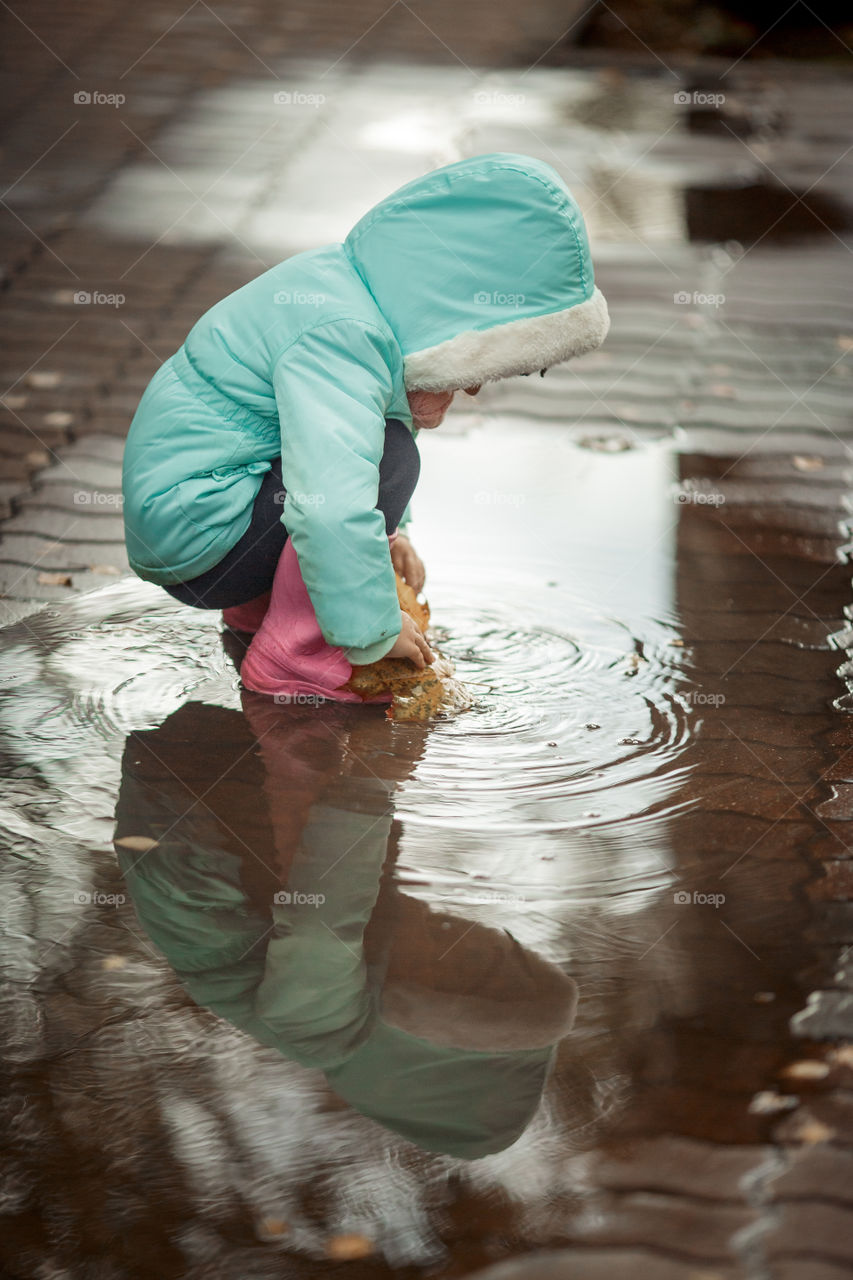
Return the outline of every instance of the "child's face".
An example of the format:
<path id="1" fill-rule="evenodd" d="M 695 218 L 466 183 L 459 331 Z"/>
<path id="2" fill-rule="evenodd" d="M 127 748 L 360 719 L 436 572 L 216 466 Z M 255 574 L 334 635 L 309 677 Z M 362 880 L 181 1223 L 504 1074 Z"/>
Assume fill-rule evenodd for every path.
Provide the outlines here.
<path id="1" fill-rule="evenodd" d="M 440 425 L 453 400 L 455 393 L 451 391 L 445 392 L 414 391 L 406 393 L 414 421 L 415 427 L 419 429 L 432 429 Z M 478 384 L 465 389 L 465 394 L 475 396 L 481 388 Z"/>

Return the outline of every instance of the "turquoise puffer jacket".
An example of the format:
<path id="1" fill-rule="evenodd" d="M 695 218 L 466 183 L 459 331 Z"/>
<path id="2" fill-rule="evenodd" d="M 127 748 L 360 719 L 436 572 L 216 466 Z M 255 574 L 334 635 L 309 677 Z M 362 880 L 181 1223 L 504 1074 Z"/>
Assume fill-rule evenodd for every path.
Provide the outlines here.
<path id="1" fill-rule="evenodd" d="M 386 417 L 396 417 L 412 428 L 406 390 L 452 390 L 546 367 L 599 346 L 609 326 L 605 301 L 596 287 L 581 213 L 558 175 L 542 162 L 518 154 L 481 155 L 428 173 L 384 199 L 357 224 L 343 243 L 299 254 L 264 273 L 211 308 L 194 326 L 183 345 L 157 372 L 141 398 L 128 435 L 123 478 L 126 538 L 130 564 L 140 577 L 165 585 L 188 580 L 214 567 L 246 531 L 262 476 L 280 453 L 286 496 L 282 511 L 323 635 L 355 662 L 369 662 L 387 652 L 400 632 L 401 619 L 383 516 L 375 508 Z"/>

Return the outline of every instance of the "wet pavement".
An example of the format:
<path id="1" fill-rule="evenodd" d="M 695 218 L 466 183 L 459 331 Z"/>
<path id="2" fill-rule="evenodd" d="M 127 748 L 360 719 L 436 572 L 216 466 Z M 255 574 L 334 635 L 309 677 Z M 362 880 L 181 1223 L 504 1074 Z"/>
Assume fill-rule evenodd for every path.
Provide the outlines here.
<path id="1" fill-rule="evenodd" d="M 15 1277 L 436 1277 L 840 1280 L 853 1269 L 853 890 L 848 833 L 853 807 L 849 529 L 853 308 L 850 303 L 851 83 L 835 71 L 767 66 L 536 69 L 525 74 L 344 60 L 332 69 L 275 63 L 291 92 L 327 95 L 282 121 L 269 107 L 278 82 L 240 66 L 157 116 L 152 106 L 180 88 L 152 87 L 100 134 L 106 179 L 9 285 L 17 305 L 3 438 L 13 511 L 1 528 L 4 817 L 10 848 L 0 864 L 4 1023 L 3 1273 Z M 472 711 L 430 724 L 393 724 L 377 709 L 282 707 L 239 689 L 240 639 L 124 573 L 118 494 L 122 435 L 142 386 L 203 307 L 286 252 L 339 235 L 381 193 L 434 163 L 491 148 L 528 150 L 555 163 L 581 199 L 614 325 L 603 350 L 557 370 L 491 387 L 424 444 L 414 524 L 438 637 L 476 698 Z M 16 213 L 40 227 L 70 157 L 58 146 Z M 108 140 L 138 123 L 150 111 L 146 142 L 107 174 Z M 72 301 L 82 287 L 126 296 L 113 310 Z"/>

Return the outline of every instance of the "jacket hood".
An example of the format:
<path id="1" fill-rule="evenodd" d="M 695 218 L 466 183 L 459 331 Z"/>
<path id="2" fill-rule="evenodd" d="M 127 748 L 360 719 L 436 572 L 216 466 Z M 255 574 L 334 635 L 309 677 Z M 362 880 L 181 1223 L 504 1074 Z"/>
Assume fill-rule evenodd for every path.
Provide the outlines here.
<path id="1" fill-rule="evenodd" d="M 451 390 L 539 370 L 598 348 L 608 332 L 609 320 L 605 299 L 596 287 L 585 225 L 577 204 L 556 172 L 543 162 L 521 155 L 495 153 L 474 157 L 433 171 L 400 188 L 363 216 L 344 241 L 344 250 L 393 330 L 403 352 L 406 390 Z"/>

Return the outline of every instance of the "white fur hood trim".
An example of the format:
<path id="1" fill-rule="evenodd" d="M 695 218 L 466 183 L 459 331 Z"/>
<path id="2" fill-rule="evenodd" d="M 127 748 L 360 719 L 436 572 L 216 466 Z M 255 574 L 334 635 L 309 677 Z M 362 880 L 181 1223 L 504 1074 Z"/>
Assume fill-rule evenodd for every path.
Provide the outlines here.
<path id="1" fill-rule="evenodd" d="M 407 390 L 452 391 L 521 374 L 532 373 L 599 348 L 606 336 L 610 323 L 606 301 L 598 288 L 594 288 L 592 297 L 568 309 L 544 315 L 523 318 L 480 331 L 469 330 L 432 347 L 405 356 L 405 384 Z"/>

